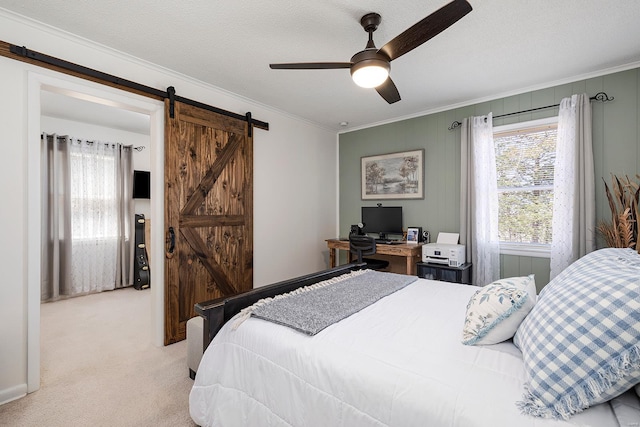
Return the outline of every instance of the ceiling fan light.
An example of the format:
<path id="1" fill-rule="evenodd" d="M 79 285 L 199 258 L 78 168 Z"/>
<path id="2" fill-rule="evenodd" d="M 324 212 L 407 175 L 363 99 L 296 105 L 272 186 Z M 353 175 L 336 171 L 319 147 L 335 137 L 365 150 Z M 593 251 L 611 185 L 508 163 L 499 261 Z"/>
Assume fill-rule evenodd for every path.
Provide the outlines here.
<path id="1" fill-rule="evenodd" d="M 389 75 L 389 63 L 384 61 L 374 60 L 366 60 L 359 63 L 354 64 L 351 70 L 352 78 L 357 85 L 366 88 L 371 88 L 379 86 L 386 81 Z"/>

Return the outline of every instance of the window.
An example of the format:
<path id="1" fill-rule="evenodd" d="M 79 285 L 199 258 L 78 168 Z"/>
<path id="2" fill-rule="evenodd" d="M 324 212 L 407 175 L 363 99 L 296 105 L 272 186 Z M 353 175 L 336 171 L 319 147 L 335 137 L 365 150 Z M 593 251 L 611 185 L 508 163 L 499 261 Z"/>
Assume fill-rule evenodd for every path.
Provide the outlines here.
<path id="1" fill-rule="evenodd" d="M 116 168 L 116 151 L 111 147 L 105 147 L 105 143 L 95 148 L 85 142 L 72 144 L 70 152 L 70 193 L 72 234 L 74 239 L 79 240 L 84 239 L 94 241 L 104 239 L 116 240 L 118 234 L 118 223 L 117 218 L 118 212 Z"/>
<path id="2" fill-rule="evenodd" d="M 549 256 L 552 233 L 553 187 L 556 142 L 557 138 L 557 117 L 548 119 L 494 127 L 494 141 L 496 152 L 496 160 L 499 214 L 499 235 L 501 246 L 501 253 L 532 256 Z"/>

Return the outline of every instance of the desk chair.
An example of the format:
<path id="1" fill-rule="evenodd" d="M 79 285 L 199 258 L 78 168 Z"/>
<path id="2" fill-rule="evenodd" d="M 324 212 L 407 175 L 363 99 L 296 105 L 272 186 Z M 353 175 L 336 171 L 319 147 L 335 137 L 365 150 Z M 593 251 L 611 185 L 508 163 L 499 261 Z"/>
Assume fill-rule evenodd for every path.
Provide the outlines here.
<path id="1" fill-rule="evenodd" d="M 376 252 L 376 242 L 374 238 L 366 235 L 350 235 L 349 239 L 350 247 L 350 253 L 356 255 L 358 263 L 365 263 L 367 264 L 366 268 L 377 270 L 381 270 L 387 268 L 389 264 L 389 261 L 369 258 L 363 258 L 363 256 L 374 255 Z"/>

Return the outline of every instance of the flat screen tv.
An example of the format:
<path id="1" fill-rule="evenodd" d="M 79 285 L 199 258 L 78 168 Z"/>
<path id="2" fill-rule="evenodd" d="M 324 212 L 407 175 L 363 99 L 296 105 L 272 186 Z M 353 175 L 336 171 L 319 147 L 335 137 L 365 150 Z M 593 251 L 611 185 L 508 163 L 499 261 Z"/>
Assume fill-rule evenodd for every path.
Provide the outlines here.
<path id="1" fill-rule="evenodd" d="M 133 199 L 150 199 L 150 172 L 146 171 L 134 170 L 133 183 Z"/>
<path id="2" fill-rule="evenodd" d="M 403 235 L 402 207 L 389 207 L 385 206 L 367 207 L 363 206 L 361 212 L 362 223 L 364 224 L 364 232 L 368 234 L 377 234 L 379 239 L 387 239 L 387 234 Z"/>

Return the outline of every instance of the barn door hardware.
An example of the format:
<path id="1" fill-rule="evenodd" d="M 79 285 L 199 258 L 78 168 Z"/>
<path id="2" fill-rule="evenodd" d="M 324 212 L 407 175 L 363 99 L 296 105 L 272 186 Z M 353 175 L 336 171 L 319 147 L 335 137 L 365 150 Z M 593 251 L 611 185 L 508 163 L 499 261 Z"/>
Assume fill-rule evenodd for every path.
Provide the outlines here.
<path id="1" fill-rule="evenodd" d="M 96 82 L 159 100 L 169 99 L 169 89 L 165 91 L 144 85 L 113 75 L 32 50 L 25 47 L 12 44 L 0 40 L 0 55 L 32 64 Z M 173 94 L 174 102 L 176 101 L 240 120 L 245 121 L 246 116 L 202 103 L 197 101 L 175 95 L 175 88 Z M 269 130 L 269 123 L 252 119 L 253 126 L 265 130 Z"/>
<path id="2" fill-rule="evenodd" d="M 171 86 L 167 88 L 167 96 L 169 100 L 169 112 L 170 118 L 174 118 L 175 116 L 175 87 Z"/>
<path id="3" fill-rule="evenodd" d="M 245 116 L 246 116 L 246 120 L 248 124 L 248 137 L 251 138 L 252 136 L 253 125 L 252 121 L 252 117 L 251 112 L 247 112 Z"/>

